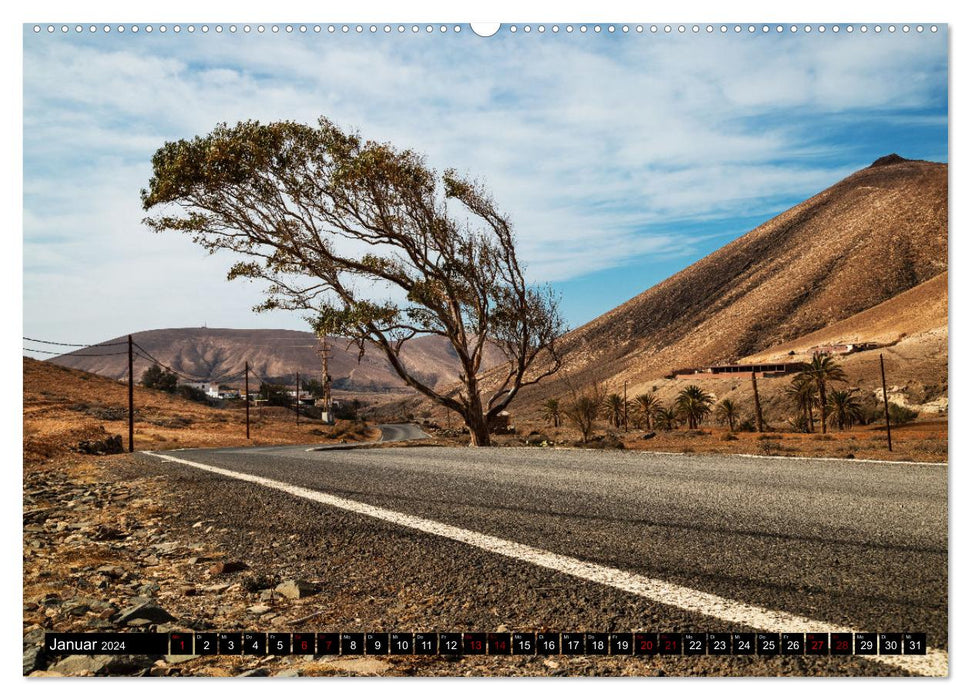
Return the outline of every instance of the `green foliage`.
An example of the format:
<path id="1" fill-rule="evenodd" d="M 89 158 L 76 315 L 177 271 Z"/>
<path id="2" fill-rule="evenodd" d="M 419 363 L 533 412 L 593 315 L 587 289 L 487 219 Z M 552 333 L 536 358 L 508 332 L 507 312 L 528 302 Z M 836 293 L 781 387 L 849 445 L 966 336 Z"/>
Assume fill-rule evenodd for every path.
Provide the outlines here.
<path id="1" fill-rule="evenodd" d="M 862 404 L 856 394 L 859 390 L 854 388 L 849 390 L 834 390 L 829 394 L 827 405 L 829 423 L 841 430 L 848 429 L 854 424 L 862 421 L 864 413 Z"/>
<path id="2" fill-rule="evenodd" d="M 605 389 L 599 385 L 593 385 L 582 391 L 573 390 L 572 395 L 563 412 L 565 419 L 580 431 L 582 443 L 587 443 L 591 436 L 605 399 L 606 393 Z"/>
<path id="3" fill-rule="evenodd" d="M 653 391 L 638 395 L 635 399 L 635 404 L 638 416 L 642 422 L 644 428 L 650 430 L 654 422 L 654 418 L 657 412 L 661 407 L 660 401 Z"/>
<path id="4" fill-rule="evenodd" d="M 691 385 L 680 391 L 676 399 L 675 409 L 679 416 L 687 420 L 689 429 L 696 429 L 704 418 L 711 413 L 714 398 L 697 385 Z"/>
<path id="5" fill-rule="evenodd" d="M 561 413 L 559 400 L 555 398 L 548 398 L 543 405 L 543 416 L 545 421 L 552 423 L 553 427 L 559 427 L 560 423 L 560 413 Z"/>
<path id="6" fill-rule="evenodd" d="M 735 431 L 735 424 L 738 418 L 738 408 L 736 403 L 729 398 L 725 398 L 716 405 L 715 410 L 716 417 L 722 425 L 727 423 L 731 432 Z"/>
<path id="7" fill-rule="evenodd" d="M 310 380 L 301 380 L 301 392 L 315 399 L 323 398 L 323 384 L 318 380 L 312 379 Z"/>
<path id="8" fill-rule="evenodd" d="M 823 432 L 825 432 L 827 421 L 827 412 L 829 405 L 826 394 L 826 387 L 828 382 L 847 382 L 847 376 L 839 363 L 832 356 L 816 353 L 809 363 L 804 364 L 802 369 L 797 376 L 798 380 L 814 385 L 817 391 L 818 399 L 818 405 L 821 411 L 821 418 L 820 422 Z"/>
<path id="9" fill-rule="evenodd" d="M 604 401 L 604 408 L 607 413 L 607 417 L 611 425 L 617 428 L 621 427 L 624 417 L 626 406 L 623 397 L 618 394 L 614 393 L 607 396 Z"/>
<path id="10" fill-rule="evenodd" d="M 142 385 L 147 388 L 162 390 L 171 393 L 175 392 L 178 382 L 178 376 L 170 371 L 162 369 L 159 365 L 153 363 L 143 374 L 141 380 Z"/>
<path id="11" fill-rule="evenodd" d="M 260 398 L 265 400 L 269 406 L 289 407 L 292 402 L 291 397 L 287 394 L 288 388 L 283 385 L 261 382 L 258 394 Z"/>
<path id="12" fill-rule="evenodd" d="M 205 392 L 199 388 L 187 385 L 179 385 L 176 391 L 177 394 L 182 397 L 189 400 L 205 404 L 210 404 L 209 398 Z"/>
<path id="13" fill-rule="evenodd" d="M 888 402 L 888 407 L 891 425 L 897 426 L 912 422 L 918 417 L 919 412 L 892 402 Z"/>

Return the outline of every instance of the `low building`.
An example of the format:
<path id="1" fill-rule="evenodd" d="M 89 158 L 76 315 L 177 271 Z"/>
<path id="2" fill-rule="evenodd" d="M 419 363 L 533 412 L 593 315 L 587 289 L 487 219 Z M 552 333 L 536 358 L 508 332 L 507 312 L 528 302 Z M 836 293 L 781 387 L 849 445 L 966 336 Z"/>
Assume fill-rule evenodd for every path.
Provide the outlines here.
<path id="1" fill-rule="evenodd" d="M 738 374 L 745 374 L 749 375 L 753 373 L 757 376 L 766 377 L 783 376 L 801 371 L 804 365 L 797 362 L 787 363 L 767 363 L 714 365 L 706 368 L 705 372 L 717 375 Z"/>

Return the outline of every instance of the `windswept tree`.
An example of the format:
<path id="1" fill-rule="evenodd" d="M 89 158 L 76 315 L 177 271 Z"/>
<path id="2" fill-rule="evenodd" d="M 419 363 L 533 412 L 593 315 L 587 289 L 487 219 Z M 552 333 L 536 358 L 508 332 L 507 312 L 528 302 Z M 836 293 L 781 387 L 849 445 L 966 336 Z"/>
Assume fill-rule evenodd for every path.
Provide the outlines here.
<path id="1" fill-rule="evenodd" d="M 826 433 L 827 415 L 827 405 L 826 387 L 828 382 L 846 382 L 847 378 L 843 368 L 830 356 L 819 353 L 815 353 L 810 363 L 805 363 L 798 376 L 802 376 L 805 380 L 814 383 L 817 389 L 821 414 L 821 424 L 822 432 Z"/>
<path id="2" fill-rule="evenodd" d="M 544 419 L 551 423 L 555 429 L 560 426 L 560 407 L 559 400 L 555 398 L 548 398 L 543 405 L 543 413 Z"/>
<path id="3" fill-rule="evenodd" d="M 830 422 L 840 430 L 846 430 L 854 424 L 862 421 L 864 413 L 863 405 L 857 395 L 858 389 L 851 389 L 847 390 L 832 390 L 828 397 L 828 410 Z"/>
<path id="4" fill-rule="evenodd" d="M 711 411 L 714 398 L 697 385 L 690 385 L 682 390 L 677 396 L 675 404 L 675 411 L 687 421 L 689 429 L 696 429 L 700 423 Z"/>
<path id="5" fill-rule="evenodd" d="M 635 396 L 635 403 L 638 413 L 643 420 L 644 426 L 647 430 L 651 429 L 654 423 L 654 416 L 661 407 L 660 401 L 653 392 L 649 392 Z"/>
<path id="6" fill-rule="evenodd" d="M 731 432 L 735 432 L 735 423 L 738 418 L 738 408 L 736 402 L 726 397 L 715 406 L 715 414 L 720 423 L 728 423 Z"/>
<path id="7" fill-rule="evenodd" d="M 255 310 L 285 309 L 305 311 L 317 335 L 333 334 L 353 339 L 362 355 L 370 343 L 382 353 L 400 378 L 419 393 L 462 416 L 474 445 L 489 445 L 488 422 L 508 407 L 522 387 L 534 384 L 558 370 L 560 363 L 554 342 L 565 328 L 552 290 L 528 284 L 518 259 L 511 222 L 481 185 L 450 170 L 440 174 L 428 168 L 422 155 L 347 133 L 323 117 L 315 127 L 292 122 L 220 124 L 209 135 L 164 144 L 152 158 L 153 173 L 141 204 L 154 215 L 144 220 L 155 231 L 172 230 L 187 234 L 210 252 L 228 251 L 244 258 L 230 269 L 228 276 L 267 282 L 266 298 Z M 406 364 L 402 350 L 412 338 L 432 334 L 448 340 L 460 365 L 461 391 L 448 396 L 426 383 L 419 372 Z M 491 342 L 505 354 L 506 363 L 486 377 L 483 363 L 486 344 Z"/>

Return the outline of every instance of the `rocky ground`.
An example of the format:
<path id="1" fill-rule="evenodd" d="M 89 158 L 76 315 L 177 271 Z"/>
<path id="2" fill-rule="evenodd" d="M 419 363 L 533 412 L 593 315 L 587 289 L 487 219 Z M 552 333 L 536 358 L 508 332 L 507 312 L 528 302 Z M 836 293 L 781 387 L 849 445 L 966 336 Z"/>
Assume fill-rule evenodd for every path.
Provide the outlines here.
<path id="1" fill-rule="evenodd" d="M 46 657 L 42 651 L 43 631 L 221 631 L 456 630 L 501 631 L 516 629 L 570 629 L 585 622 L 598 630 L 629 629 L 654 619 L 638 598 L 474 551 L 460 559 L 449 544 L 387 527 L 370 519 L 328 510 L 251 485 L 238 486 L 228 494 L 220 478 L 139 456 L 120 455 L 108 457 L 76 457 L 26 468 L 24 487 L 24 674 L 31 676 L 212 676 L 445 675 L 449 676 L 528 675 L 787 675 L 900 673 L 856 658 L 840 660 L 827 667 L 807 657 L 763 658 L 719 657 L 436 657 L 238 656 L 178 657 L 96 656 Z M 703 621 L 689 617 L 664 623 L 672 631 L 702 629 Z M 301 522 L 316 521 L 320 524 L 295 530 L 287 525 L 290 516 Z M 507 581 L 497 589 L 489 581 Z"/>

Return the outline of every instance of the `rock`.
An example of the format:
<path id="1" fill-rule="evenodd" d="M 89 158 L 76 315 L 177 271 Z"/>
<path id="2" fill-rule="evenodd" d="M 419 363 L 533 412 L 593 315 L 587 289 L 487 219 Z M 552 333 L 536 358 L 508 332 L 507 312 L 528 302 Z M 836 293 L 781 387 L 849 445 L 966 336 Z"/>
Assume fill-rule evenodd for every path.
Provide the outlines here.
<path id="1" fill-rule="evenodd" d="M 161 623 L 173 621 L 176 619 L 162 608 L 152 602 L 147 602 L 134 605 L 120 612 L 116 620 L 120 624 L 128 624 L 132 621 L 141 620 L 145 620 L 149 623 Z"/>
<path id="2" fill-rule="evenodd" d="M 98 525 L 90 537 L 91 540 L 96 541 L 113 541 L 122 540 L 128 538 L 129 534 L 113 527 L 102 525 Z"/>
<path id="3" fill-rule="evenodd" d="M 303 580 L 288 580 L 278 585 L 275 590 L 290 599 L 294 600 L 308 597 L 320 592 L 320 587 Z"/>
<path id="4" fill-rule="evenodd" d="M 154 595 L 160 591 L 160 587 L 157 583 L 153 582 L 149 582 L 141 586 L 137 589 L 137 593 L 141 596 L 145 596 L 149 597 Z"/>
<path id="5" fill-rule="evenodd" d="M 255 605 L 248 608 L 249 612 L 257 615 L 261 615 L 273 609 L 269 606 L 263 605 Z"/>
<path id="6" fill-rule="evenodd" d="M 27 675 L 33 672 L 44 668 L 46 661 L 46 653 L 43 646 L 31 646 L 23 651 L 23 675 Z"/>
<path id="7" fill-rule="evenodd" d="M 83 656 L 83 655 L 73 655 L 65 658 L 55 663 L 48 668 L 47 671 L 68 675 L 76 675 L 87 672 L 87 673 L 96 674 L 103 671 L 116 658 L 109 655 Z"/>
<path id="8" fill-rule="evenodd" d="M 133 675 L 151 668 L 155 663 L 155 659 L 148 656 L 136 655 L 138 656 L 120 656 L 110 657 L 111 661 L 104 667 L 104 672 L 113 675 Z"/>
<path id="9" fill-rule="evenodd" d="M 209 573 L 213 575 L 220 575 L 238 572 L 249 568 L 247 564 L 237 561 L 231 561 L 227 562 L 219 562 L 208 569 Z"/>
<path id="10" fill-rule="evenodd" d="M 267 670 L 264 668 L 256 668 L 243 672 L 236 677 L 266 677 L 269 675 Z"/>
<path id="11" fill-rule="evenodd" d="M 153 621 L 143 618 L 136 618 L 126 621 L 124 624 L 129 627 L 144 627 L 150 625 Z"/>
<path id="12" fill-rule="evenodd" d="M 641 436 L 641 439 L 645 440 L 649 440 L 655 438 L 657 433 L 652 431 Z"/>
<path id="13" fill-rule="evenodd" d="M 299 670 L 293 669 L 288 669 L 275 674 L 273 677 L 284 678 L 300 677 L 300 673 Z"/>
<path id="14" fill-rule="evenodd" d="M 121 435 L 116 435 L 99 440 L 84 440 L 78 443 L 74 449 L 77 452 L 84 454 L 100 455 L 119 454 L 123 453 L 124 449 Z"/>

